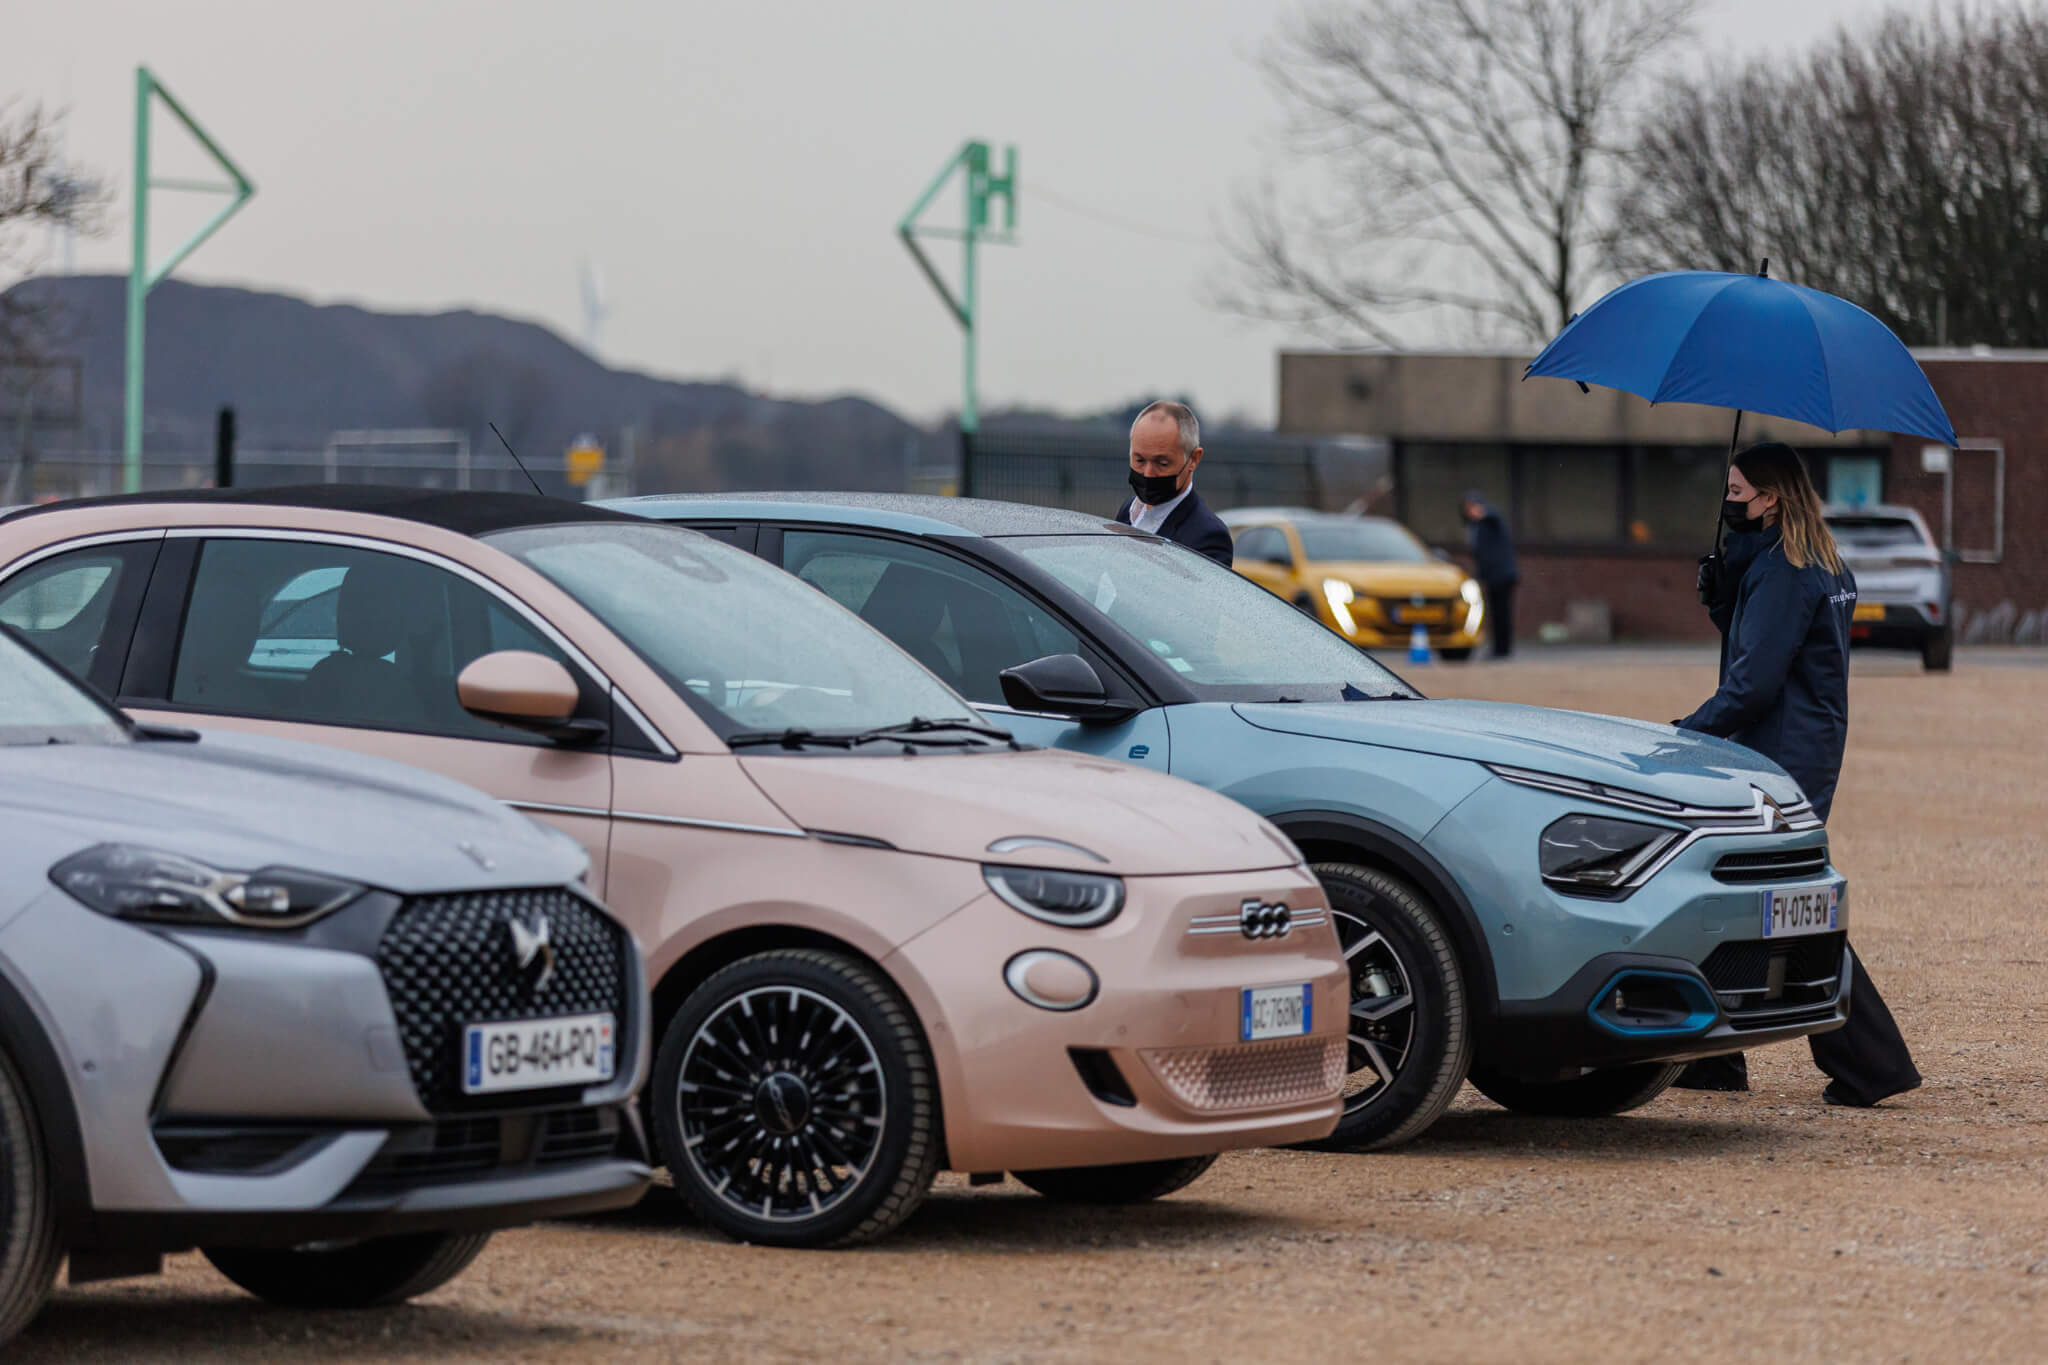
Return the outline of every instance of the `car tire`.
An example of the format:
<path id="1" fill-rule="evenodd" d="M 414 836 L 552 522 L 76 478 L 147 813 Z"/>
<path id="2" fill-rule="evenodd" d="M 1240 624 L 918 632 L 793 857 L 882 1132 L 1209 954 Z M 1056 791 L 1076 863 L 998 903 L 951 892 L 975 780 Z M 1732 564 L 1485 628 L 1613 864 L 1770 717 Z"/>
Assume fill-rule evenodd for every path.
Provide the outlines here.
<path id="1" fill-rule="evenodd" d="M 1471 646 L 1446 648 L 1440 650 L 1439 654 L 1442 659 L 1449 662 L 1465 662 L 1470 660 L 1474 652 Z"/>
<path id="2" fill-rule="evenodd" d="M 1921 647 L 1921 654 L 1924 670 L 1931 672 L 1947 672 L 1952 670 L 1953 648 L 1953 632 L 1951 628 L 1945 627 L 1939 631 L 1924 638 Z"/>
<path id="3" fill-rule="evenodd" d="M 755 954 L 723 967 L 692 991 L 665 1031 L 651 1082 L 657 1139 L 679 1194 L 698 1217 L 738 1241 L 789 1247 L 847 1245 L 875 1239 L 900 1225 L 922 1202 L 940 1166 L 940 1101 L 929 1047 L 908 1004 L 890 981 L 869 963 L 838 952 L 789 948 Z M 846 1087 L 828 1094 L 826 1083 Z"/>
<path id="4" fill-rule="evenodd" d="M 490 1232 L 405 1234 L 330 1246 L 315 1245 L 291 1249 L 207 1247 L 201 1251 L 220 1273 L 251 1294 L 277 1305 L 307 1309 L 359 1309 L 396 1304 L 429 1292 L 451 1281 L 475 1260 L 491 1237 Z"/>
<path id="5" fill-rule="evenodd" d="M 1316 863 L 1311 868 L 1325 890 L 1333 922 L 1351 968 L 1350 1052 L 1342 1118 L 1330 1137 L 1302 1145 L 1311 1149 L 1360 1151 L 1390 1148 L 1414 1139 L 1438 1119 L 1454 1098 L 1470 1067 L 1473 1045 L 1470 1004 L 1463 974 L 1447 932 L 1432 904 L 1408 882 L 1378 869 L 1347 863 Z"/>
<path id="6" fill-rule="evenodd" d="M 1575 1079 L 1551 1082 L 1530 1082 L 1488 1072 L 1482 1067 L 1474 1068 L 1468 1078 L 1481 1095 L 1516 1113 L 1557 1117 L 1602 1117 L 1623 1113 L 1646 1105 L 1670 1087 L 1684 1070 L 1684 1064 L 1644 1063 L 1595 1069 Z"/>
<path id="7" fill-rule="evenodd" d="M 1188 1158 L 1112 1165 L 1045 1169 L 1011 1172 L 1020 1182 L 1045 1197 L 1059 1202 L 1099 1205 L 1128 1205 L 1155 1200 L 1183 1189 L 1204 1174 L 1217 1160 L 1215 1154 Z"/>
<path id="8" fill-rule="evenodd" d="M 62 1253 L 51 1196 L 48 1160 L 30 1097 L 8 1057 L 0 1050 L 0 1343 L 6 1343 L 39 1313 L 54 1283 Z"/>

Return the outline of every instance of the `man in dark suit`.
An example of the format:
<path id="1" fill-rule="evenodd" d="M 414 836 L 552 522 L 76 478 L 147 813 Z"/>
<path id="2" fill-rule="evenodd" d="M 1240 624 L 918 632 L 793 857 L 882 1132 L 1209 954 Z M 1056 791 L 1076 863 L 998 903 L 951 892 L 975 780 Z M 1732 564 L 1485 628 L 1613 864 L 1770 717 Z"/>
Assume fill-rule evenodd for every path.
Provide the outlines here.
<path id="1" fill-rule="evenodd" d="M 1119 508 L 1115 520 L 1177 542 L 1229 567 L 1233 561 L 1233 543 L 1227 528 L 1194 491 L 1193 478 L 1202 456 L 1198 421 L 1188 405 L 1160 400 L 1142 410 L 1131 427 L 1129 447 L 1129 482 L 1135 494 Z"/>

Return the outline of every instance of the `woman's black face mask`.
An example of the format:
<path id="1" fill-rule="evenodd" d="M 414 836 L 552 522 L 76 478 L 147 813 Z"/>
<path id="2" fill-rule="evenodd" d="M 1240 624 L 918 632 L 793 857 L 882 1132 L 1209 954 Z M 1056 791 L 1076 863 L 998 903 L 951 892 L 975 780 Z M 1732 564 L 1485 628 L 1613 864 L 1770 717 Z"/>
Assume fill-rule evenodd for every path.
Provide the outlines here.
<path id="1" fill-rule="evenodd" d="M 1180 476 L 1185 470 L 1166 475 L 1144 475 L 1134 469 L 1129 472 L 1128 482 L 1139 500 L 1149 506 L 1158 506 L 1170 500 L 1179 492 L 1178 483 Z"/>
<path id="2" fill-rule="evenodd" d="M 1724 501 L 1721 514 L 1723 522 L 1730 530 L 1740 533 L 1751 533 L 1761 530 L 1764 524 L 1762 517 L 1752 517 L 1749 513 L 1749 501 L 1730 499 Z"/>

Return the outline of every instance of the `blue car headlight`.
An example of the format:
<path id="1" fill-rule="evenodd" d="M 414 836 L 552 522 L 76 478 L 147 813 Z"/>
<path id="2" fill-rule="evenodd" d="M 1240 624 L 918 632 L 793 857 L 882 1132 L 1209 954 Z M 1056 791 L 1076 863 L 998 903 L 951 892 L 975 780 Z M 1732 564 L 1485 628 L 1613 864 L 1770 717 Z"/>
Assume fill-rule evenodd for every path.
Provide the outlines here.
<path id="1" fill-rule="evenodd" d="M 1578 894 L 1600 894 L 1620 888 L 1684 835 L 1682 831 L 1625 820 L 1578 814 L 1563 817 L 1545 828 L 1540 836 L 1539 863 L 1543 881 L 1555 889 Z"/>
<path id="2" fill-rule="evenodd" d="M 250 873 L 224 871 L 187 857 L 133 845 L 106 843 L 87 848 L 55 865 L 48 875 L 57 886 L 89 907 L 117 918 L 204 927 L 244 926 L 279 929 L 297 927 L 339 909 L 365 892 L 362 886 L 313 873 L 273 867 Z"/>

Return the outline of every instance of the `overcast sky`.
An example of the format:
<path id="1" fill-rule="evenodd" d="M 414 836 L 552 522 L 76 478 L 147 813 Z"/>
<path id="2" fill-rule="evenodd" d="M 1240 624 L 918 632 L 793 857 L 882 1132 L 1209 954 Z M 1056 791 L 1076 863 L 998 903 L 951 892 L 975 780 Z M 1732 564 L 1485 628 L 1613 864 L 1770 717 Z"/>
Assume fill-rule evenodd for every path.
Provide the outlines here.
<path id="1" fill-rule="evenodd" d="M 598 265 L 611 306 L 598 349 L 607 361 L 675 377 L 734 377 L 778 394 L 864 393 L 926 420 L 958 404 L 959 334 L 892 234 L 894 222 L 966 137 L 1020 146 L 1022 246 L 984 249 L 983 401 L 1089 409 L 1153 391 L 1189 391 L 1210 411 L 1272 416 L 1276 348 L 1294 338 L 1220 314 L 1205 299 L 1221 257 L 1211 238 L 1234 185 L 1256 176 L 1280 116 L 1248 60 L 1293 0 L 583 0 L 358 0 L 345 4 L 268 0 L 14 0 L 0 29 L 0 97 L 69 107 L 68 150 L 121 188 L 107 235 L 76 245 L 80 270 L 126 270 L 134 67 L 146 62 L 257 183 L 258 197 L 181 269 L 181 276 L 407 311 L 469 306 L 538 320 L 580 336 L 579 261 Z M 1703 29 L 1703 49 L 1734 52 L 1800 44 L 1886 7 L 1885 0 L 1719 0 Z M 158 251 L 170 248 L 211 204 L 161 192 L 153 199 Z M 203 173 L 171 119 L 158 117 L 159 174 Z"/>

